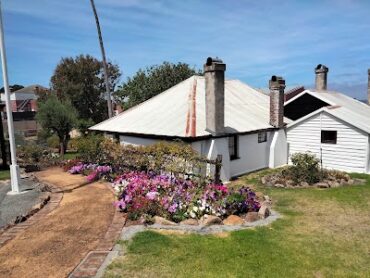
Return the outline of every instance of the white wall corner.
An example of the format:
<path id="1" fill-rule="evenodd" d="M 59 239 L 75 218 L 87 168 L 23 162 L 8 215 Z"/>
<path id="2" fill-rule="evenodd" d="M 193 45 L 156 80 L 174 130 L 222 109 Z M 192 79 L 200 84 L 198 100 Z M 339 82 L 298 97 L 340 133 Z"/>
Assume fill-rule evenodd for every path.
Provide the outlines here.
<path id="1" fill-rule="evenodd" d="M 269 168 L 274 168 L 279 166 L 286 165 L 288 161 L 288 148 L 286 130 L 284 129 L 279 129 L 274 132 L 272 142 L 271 140 L 269 159 Z"/>
<path id="2" fill-rule="evenodd" d="M 207 158 L 208 159 L 212 160 L 217 158 L 217 155 L 222 155 L 221 180 L 225 182 L 230 180 L 231 176 L 230 175 L 230 158 L 228 144 L 228 138 L 226 137 L 222 137 L 224 138 L 219 138 L 211 139 L 210 147 L 208 151 Z M 207 174 L 213 174 L 210 168 L 207 169 Z"/>

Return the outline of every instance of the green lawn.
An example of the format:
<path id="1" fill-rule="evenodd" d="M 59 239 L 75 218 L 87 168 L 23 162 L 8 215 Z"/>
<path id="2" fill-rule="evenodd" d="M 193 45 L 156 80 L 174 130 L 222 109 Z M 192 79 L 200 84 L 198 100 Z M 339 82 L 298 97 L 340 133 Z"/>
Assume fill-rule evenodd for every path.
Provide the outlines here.
<path id="1" fill-rule="evenodd" d="M 10 174 L 9 170 L 0 170 L 0 180 L 5 180 L 10 179 Z"/>
<path id="2" fill-rule="evenodd" d="M 274 200 L 274 208 L 285 216 L 269 226 L 216 236 L 184 235 L 166 235 L 149 231 L 138 234 L 130 243 L 122 243 L 126 250 L 126 256 L 117 258 L 108 268 L 105 277 L 370 277 L 370 175 L 354 175 L 367 179 L 367 185 L 327 189 L 268 189 L 255 184 L 256 189 L 269 195 Z M 258 173 L 244 177 L 240 181 L 256 184 Z"/>

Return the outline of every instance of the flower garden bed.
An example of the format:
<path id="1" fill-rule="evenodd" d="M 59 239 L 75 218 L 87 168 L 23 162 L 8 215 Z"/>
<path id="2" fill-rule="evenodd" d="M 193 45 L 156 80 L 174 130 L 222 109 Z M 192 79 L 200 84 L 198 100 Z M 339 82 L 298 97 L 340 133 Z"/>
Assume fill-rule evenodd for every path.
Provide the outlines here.
<path id="1" fill-rule="evenodd" d="M 113 204 L 128 215 L 128 224 L 154 224 L 168 226 L 184 225 L 189 226 L 209 226 L 217 224 L 242 226 L 269 216 L 271 212 L 271 200 L 266 196 L 260 201 L 255 192 L 245 185 L 240 188 L 230 188 L 222 184 L 215 184 L 211 182 L 202 182 L 178 177 L 168 174 L 157 174 L 153 172 L 125 171 L 118 174 L 109 165 L 85 164 L 76 160 L 65 164 L 64 169 L 73 174 L 82 174 L 87 176 L 87 181 L 92 182 L 99 179 L 110 181 L 117 195 L 117 201 Z"/>

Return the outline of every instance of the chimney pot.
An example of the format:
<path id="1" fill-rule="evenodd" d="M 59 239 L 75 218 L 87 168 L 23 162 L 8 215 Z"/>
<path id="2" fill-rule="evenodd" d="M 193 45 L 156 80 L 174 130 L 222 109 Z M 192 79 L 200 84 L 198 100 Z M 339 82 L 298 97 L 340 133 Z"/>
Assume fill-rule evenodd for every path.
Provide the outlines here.
<path id="1" fill-rule="evenodd" d="M 225 74 L 226 66 L 221 59 L 217 58 L 208 57 L 204 66 L 205 85 L 206 93 L 205 97 L 206 99 L 206 129 L 213 134 L 216 135 L 224 133 L 224 109 L 225 111 L 224 98 Z"/>
<path id="2" fill-rule="evenodd" d="M 269 82 L 270 96 L 270 124 L 275 127 L 280 128 L 284 127 L 284 97 L 285 81 L 282 77 L 276 76 L 274 74 Z"/>
<path id="3" fill-rule="evenodd" d="M 318 64 L 315 69 L 316 79 L 315 77 L 315 82 L 316 90 L 318 91 L 322 91 L 327 90 L 327 74 L 329 70 L 325 65 L 319 64 Z"/>

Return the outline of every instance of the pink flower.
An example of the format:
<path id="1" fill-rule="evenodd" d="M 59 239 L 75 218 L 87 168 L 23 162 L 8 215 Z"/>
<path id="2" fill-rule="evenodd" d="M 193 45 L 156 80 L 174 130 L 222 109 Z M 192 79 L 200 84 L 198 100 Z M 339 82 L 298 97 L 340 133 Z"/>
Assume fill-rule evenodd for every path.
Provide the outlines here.
<path id="1" fill-rule="evenodd" d="M 152 191 L 150 192 L 149 192 L 146 194 L 146 198 L 149 200 L 155 200 L 157 198 L 158 194 L 158 192 Z"/>

